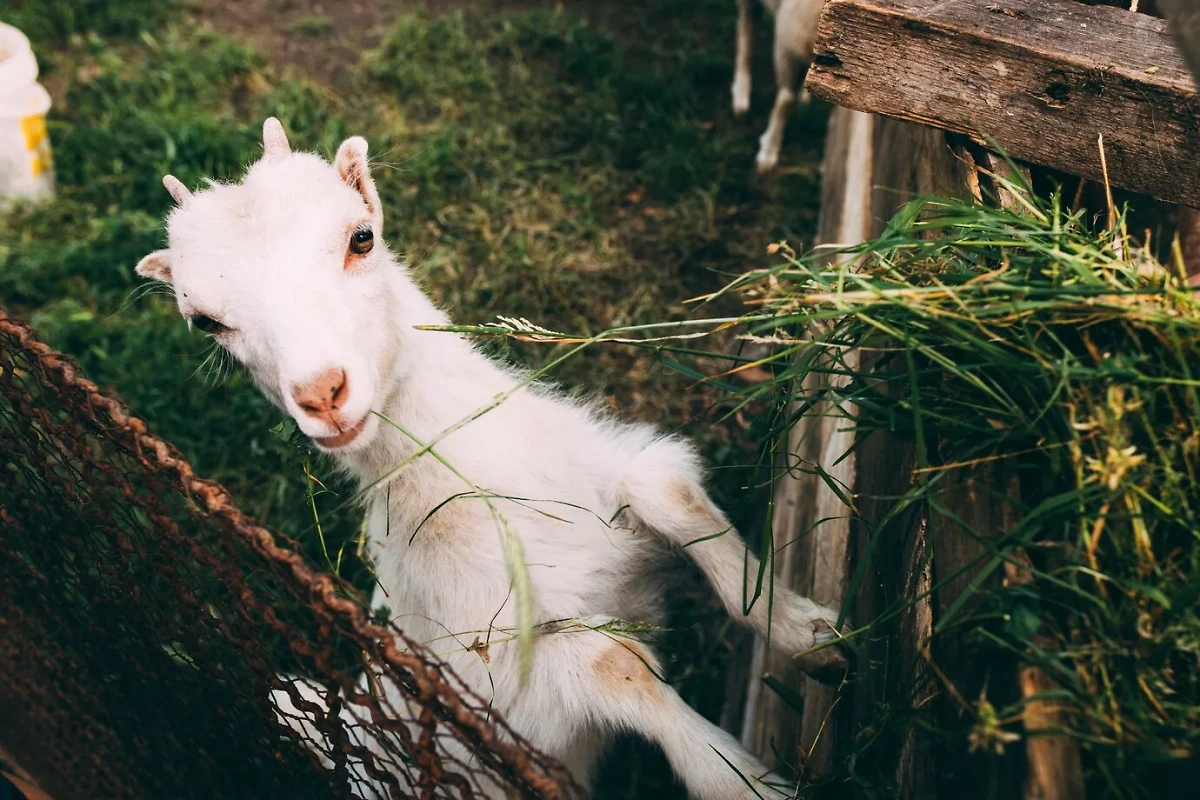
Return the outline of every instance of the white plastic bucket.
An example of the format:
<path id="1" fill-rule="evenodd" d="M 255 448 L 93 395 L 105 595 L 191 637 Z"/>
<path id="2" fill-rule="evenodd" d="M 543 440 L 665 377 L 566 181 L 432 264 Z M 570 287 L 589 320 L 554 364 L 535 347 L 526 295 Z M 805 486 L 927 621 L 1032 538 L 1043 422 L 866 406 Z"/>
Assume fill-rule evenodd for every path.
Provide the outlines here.
<path id="1" fill-rule="evenodd" d="M 16 28 L 0 22 L 0 199 L 46 197 L 53 193 L 54 181 L 50 143 L 46 132 L 45 117 L 51 105 L 50 95 L 37 81 L 38 67 L 28 39 Z"/>

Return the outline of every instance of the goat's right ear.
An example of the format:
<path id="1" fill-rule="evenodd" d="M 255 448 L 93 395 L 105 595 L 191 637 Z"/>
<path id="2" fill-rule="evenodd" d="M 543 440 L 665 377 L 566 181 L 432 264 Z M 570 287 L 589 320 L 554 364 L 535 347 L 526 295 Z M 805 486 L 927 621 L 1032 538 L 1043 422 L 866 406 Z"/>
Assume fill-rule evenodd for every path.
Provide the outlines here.
<path id="1" fill-rule="evenodd" d="M 359 192 L 367 206 L 369 213 L 375 216 L 381 216 L 382 211 L 379 197 L 371 175 L 367 155 L 367 142 L 362 136 L 347 138 L 339 147 L 334 160 L 334 165 L 341 179 Z"/>
<path id="2" fill-rule="evenodd" d="M 171 283 L 172 277 L 169 256 L 169 251 L 164 249 L 152 252 L 143 258 L 137 265 L 135 269 L 136 273 L 142 277 L 156 280 L 166 283 Z"/>

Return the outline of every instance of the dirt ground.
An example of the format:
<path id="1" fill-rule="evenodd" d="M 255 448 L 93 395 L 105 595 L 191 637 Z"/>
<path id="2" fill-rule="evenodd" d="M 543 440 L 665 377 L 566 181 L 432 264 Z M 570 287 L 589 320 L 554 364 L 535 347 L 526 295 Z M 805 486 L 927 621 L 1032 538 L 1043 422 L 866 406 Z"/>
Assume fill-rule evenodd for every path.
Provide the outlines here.
<path id="1" fill-rule="evenodd" d="M 463 10 L 509 10 L 513 11 L 554 4 L 537 0 L 377 0 L 365 2 L 341 2 L 335 0 L 201 0 L 193 16 L 201 23 L 253 45 L 277 69 L 292 69 L 304 77 L 326 83 L 333 87 L 356 65 L 362 52 L 378 43 L 382 33 L 400 11 L 420 9 L 434 15 Z M 608 15 L 621 6 L 620 2 L 572 0 L 562 5 L 599 17 Z"/>
<path id="2" fill-rule="evenodd" d="M 316 2 L 312 0 L 205 0 L 197 6 L 195 15 L 198 20 L 221 32 L 252 44 L 275 66 L 293 68 L 305 76 L 333 84 L 357 63 L 359 52 L 377 42 L 381 31 L 396 11 L 415 4 L 404 0 L 379 0 L 373 2 Z"/>

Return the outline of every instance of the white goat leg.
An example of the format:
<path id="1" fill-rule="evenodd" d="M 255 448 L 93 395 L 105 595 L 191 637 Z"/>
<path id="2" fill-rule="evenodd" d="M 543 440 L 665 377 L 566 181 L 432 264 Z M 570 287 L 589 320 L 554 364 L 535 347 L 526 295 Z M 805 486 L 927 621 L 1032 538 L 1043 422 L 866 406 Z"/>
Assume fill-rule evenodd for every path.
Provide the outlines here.
<path id="1" fill-rule="evenodd" d="M 295 731 L 315 754 L 326 769 L 332 769 L 334 765 L 331 756 L 335 749 L 328 737 L 319 728 L 315 721 L 327 716 L 328 710 L 323 687 L 297 676 L 281 676 L 289 688 L 272 690 L 271 698 L 279 722 Z M 386 787 L 369 775 L 361 758 L 347 753 L 345 767 L 353 795 L 361 800 L 388 800 L 391 796 Z M 352 745 L 374 751 L 378 749 L 374 739 L 364 734 L 362 725 L 344 705 L 339 714 L 344 730 Z M 395 773 L 394 777 L 404 789 L 413 789 L 412 785 L 403 774 Z"/>
<path id="2" fill-rule="evenodd" d="M 663 439 L 646 448 L 630 466 L 622 488 L 623 498 L 633 516 L 642 524 L 682 548 L 706 574 L 731 617 L 764 636 L 769 635 L 773 647 L 790 656 L 837 638 L 838 611 L 818 604 L 782 586 L 775 586 L 771 610 L 765 596 L 758 598 L 747 615 L 743 612 L 747 576 L 757 576 L 759 561 L 746 547 L 724 514 L 713 503 L 704 490 L 699 460 L 687 445 L 677 440 Z M 807 667 L 839 666 L 845 663 L 843 654 L 832 646 L 808 655 Z"/>
<path id="3" fill-rule="evenodd" d="M 670 686 L 661 680 L 661 665 L 649 648 L 635 640 L 617 637 L 601 630 L 608 618 L 592 618 L 586 628 L 579 627 L 540 638 L 536 656 L 538 663 L 554 665 L 540 674 L 556 677 L 555 683 L 542 683 L 537 691 L 550 694 L 547 699 L 568 716 L 611 731 L 634 732 L 660 745 L 673 769 L 695 800 L 748 800 L 757 796 L 767 800 L 778 800 L 791 795 L 787 783 L 767 769 L 743 749 L 736 739 L 689 707 Z"/>
<path id="4" fill-rule="evenodd" d="M 732 86 L 732 98 L 733 114 L 740 115 L 746 113 L 750 106 L 751 78 L 751 57 L 753 33 L 752 4 L 753 0 L 737 0 L 738 16 L 736 40 L 735 71 Z"/>
<path id="5" fill-rule="evenodd" d="M 817 27 L 824 0 L 763 0 L 764 4 L 774 15 L 773 57 L 776 81 L 776 95 L 768 126 L 760 138 L 760 144 L 755 167 L 761 174 L 772 171 L 778 162 L 788 114 L 797 97 L 797 83 L 802 69 L 812 61 Z M 799 102 L 806 103 L 810 99 L 807 90 L 800 88 Z"/>
<path id="6" fill-rule="evenodd" d="M 756 161 L 756 167 L 760 173 L 770 172 L 777 166 L 788 115 L 796 97 L 794 87 L 799 65 L 795 56 L 788 49 L 780 48 L 777 42 L 775 53 L 775 64 L 777 91 L 768 126 L 760 138 L 760 146 Z"/>

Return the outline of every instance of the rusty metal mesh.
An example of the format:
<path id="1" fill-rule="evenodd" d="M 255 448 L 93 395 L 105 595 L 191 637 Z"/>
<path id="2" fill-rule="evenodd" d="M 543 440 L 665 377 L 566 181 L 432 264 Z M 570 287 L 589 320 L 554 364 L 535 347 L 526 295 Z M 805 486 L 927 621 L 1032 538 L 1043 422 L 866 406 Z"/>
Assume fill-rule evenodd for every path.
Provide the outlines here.
<path id="1" fill-rule="evenodd" d="M 29 328 L 0 312 L 0 749 L 56 800 L 114 798 L 565 797 L 576 790 L 560 767 L 534 752 L 446 667 L 396 629 L 374 625 L 354 592 L 334 576 L 311 569 L 290 542 L 245 518 L 220 486 L 198 478 L 170 445 L 149 434 L 145 424 L 82 377 L 70 361 L 36 340 Z M 292 726 L 281 724 L 275 696 L 314 719 L 307 741 L 319 741 L 319 757 Z M 366 664 L 373 680 L 359 680 Z"/>

